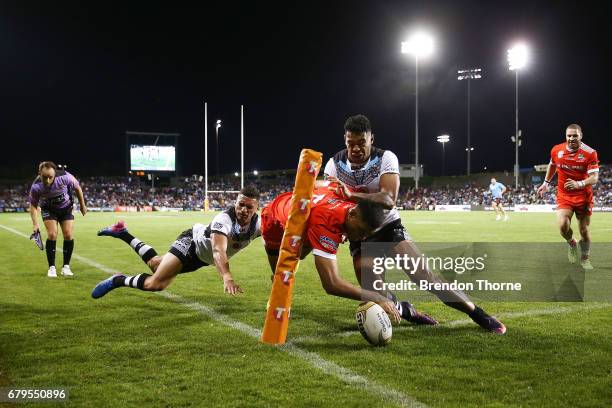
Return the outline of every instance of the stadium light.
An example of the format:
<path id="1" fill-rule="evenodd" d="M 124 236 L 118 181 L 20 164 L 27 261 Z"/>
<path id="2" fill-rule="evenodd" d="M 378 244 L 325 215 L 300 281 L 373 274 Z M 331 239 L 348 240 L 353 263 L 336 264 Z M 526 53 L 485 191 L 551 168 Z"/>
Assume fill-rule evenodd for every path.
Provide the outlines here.
<path id="1" fill-rule="evenodd" d="M 467 175 L 469 176 L 471 173 L 471 151 L 474 149 L 471 149 L 471 128 L 470 124 L 471 90 L 471 80 L 478 79 L 482 78 L 482 69 L 478 68 L 472 68 L 466 69 L 458 70 L 458 80 L 466 80 L 467 84 L 467 149 L 466 147 L 467 155 Z"/>
<path id="2" fill-rule="evenodd" d="M 528 50 L 525 44 L 517 44 L 507 51 L 508 55 L 509 70 L 518 70 L 523 68 L 527 65 L 528 57 Z"/>
<path id="3" fill-rule="evenodd" d="M 253 175 L 257 176 L 258 175 L 258 171 L 256 170 L 254 170 L 253 173 Z"/>
<path id="4" fill-rule="evenodd" d="M 433 39 L 429 34 L 422 32 L 416 32 L 406 41 L 401 43 L 401 54 L 412 54 L 415 58 L 415 139 L 415 167 L 416 171 L 415 178 L 415 189 L 419 188 L 420 169 L 419 162 L 419 155 L 418 132 L 419 128 L 418 121 L 418 65 L 420 57 L 426 57 L 433 53 L 434 47 L 434 43 Z"/>
<path id="5" fill-rule="evenodd" d="M 515 179 L 515 188 L 518 188 L 519 180 L 519 147 L 521 144 L 519 126 L 518 94 L 518 72 L 527 65 L 528 57 L 528 48 L 523 44 L 518 44 L 507 50 L 509 69 L 510 70 L 515 72 L 515 136 L 513 140 L 515 144 L 515 167 L 514 171 Z"/>
<path id="6" fill-rule="evenodd" d="M 234 172 L 234 176 L 237 177 L 239 177 L 239 173 L 238 172 Z"/>
<path id="7" fill-rule="evenodd" d="M 411 54 L 417 57 L 424 57 L 428 56 L 433 52 L 434 46 L 433 38 L 426 33 L 422 32 L 416 32 L 406 41 L 401 43 L 401 52 L 404 54 Z"/>
<path id="8" fill-rule="evenodd" d="M 437 141 L 441 143 L 442 145 L 442 153 L 443 151 L 442 158 L 442 175 L 445 175 L 445 144 L 450 141 L 450 136 L 448 135 L 439 135 L 441 136 L 437 136 Z"/>

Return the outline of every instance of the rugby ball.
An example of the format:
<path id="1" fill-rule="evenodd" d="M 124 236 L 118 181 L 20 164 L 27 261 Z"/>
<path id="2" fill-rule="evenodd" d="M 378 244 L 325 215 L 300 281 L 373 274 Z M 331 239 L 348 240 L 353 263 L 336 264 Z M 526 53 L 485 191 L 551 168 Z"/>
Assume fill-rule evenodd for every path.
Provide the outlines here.
<path id="1" fill-rule="evenodd" d="M 376 302 L 369 302 L 360 304 L 356 312 L 356 319 L 358 328 L 364 339 L 374 346 L 385 346 L 391 341 L 392 335 L 392 324 L 386 312 Z"/>

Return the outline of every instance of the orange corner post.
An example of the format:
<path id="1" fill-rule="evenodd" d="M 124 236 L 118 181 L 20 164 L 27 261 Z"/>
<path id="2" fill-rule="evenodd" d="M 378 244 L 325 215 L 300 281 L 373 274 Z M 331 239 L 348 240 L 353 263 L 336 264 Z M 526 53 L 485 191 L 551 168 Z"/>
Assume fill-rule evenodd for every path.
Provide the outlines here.
<path id="1" fill-rule="evenodd" d="M 310 212 L 311 204 L 316 178 L 322 164 L 322 153 L 308 149 L 303 149 L 301 153 L 292 197 L 289 216 L 285 228 L 275 272 L 271 293 L 269 298 L 267 311 L 261 341 L 270 344 L 284 344 L 287 336 L 294 281 L 299 264 L 303 235 Z"/>

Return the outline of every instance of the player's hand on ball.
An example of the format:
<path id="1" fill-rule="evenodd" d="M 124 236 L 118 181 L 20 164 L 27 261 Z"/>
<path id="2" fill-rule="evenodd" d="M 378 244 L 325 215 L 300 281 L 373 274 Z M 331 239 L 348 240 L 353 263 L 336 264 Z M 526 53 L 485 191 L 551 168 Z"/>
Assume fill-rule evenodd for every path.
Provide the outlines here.
<path id="1" fill-rule="evenodd" d="M 384 300 L 386 301 L 381 301 L 376 303 L 383 308 L 392 321 L 398 324 L 401 322 L 401 316 L 399 312 L 395 306 L 394 303 L 388 300 Z"/>
<path id="2" fill-rule="evenodd" d="M 224 280 L 224 293 L 230 294 L 231 295 L 235 295 L 239 293 L 243 293 L 243 291 L 240 286 L 233 281 L 233 279 L 226 279 L 228 280 Z"/>

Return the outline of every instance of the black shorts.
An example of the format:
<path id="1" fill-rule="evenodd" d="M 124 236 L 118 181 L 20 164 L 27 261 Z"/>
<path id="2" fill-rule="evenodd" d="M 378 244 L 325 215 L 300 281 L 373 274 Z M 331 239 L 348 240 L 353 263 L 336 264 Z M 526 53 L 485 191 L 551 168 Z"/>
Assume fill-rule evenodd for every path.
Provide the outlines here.
<path id="1" fill-rule="evenodd" d="M 60 222 L 60 223 L 67 220 L 74 220 L 73 210 L 73 206 L 71 205 L 64 209 L 50 209 L 42 207 L 41 209 L 43 221 L 54 220 Z"/>
<path id="2" fill-rule="evenodd" d="M 191 272 L 208 265 L 208 264 L 199 259 L 196 253 L 196 246 L 193 240 L 193 232 L 191 228 L 182 232 L 171 246 L 168 252 L 176 256 L 182 262 L 182 269 L 180 273 L 184 273 Z"/>
<path id="3" fill-rule="evenodd" d="M 498 205 L 502 204 L 502 198 L 493 198 L 493 202 L 497 204 Z"/>
<path id="4" fill-rule="evenodd" d="M 350 250 L 351 256 L 355 257 L 361 255 L 361 243 L 370 242 L 400 242 L 412 239 L 405 229 L 401 222 L 401 218 L 396 220 L 391 222 L 363 241 L 350 241 Z"/>

